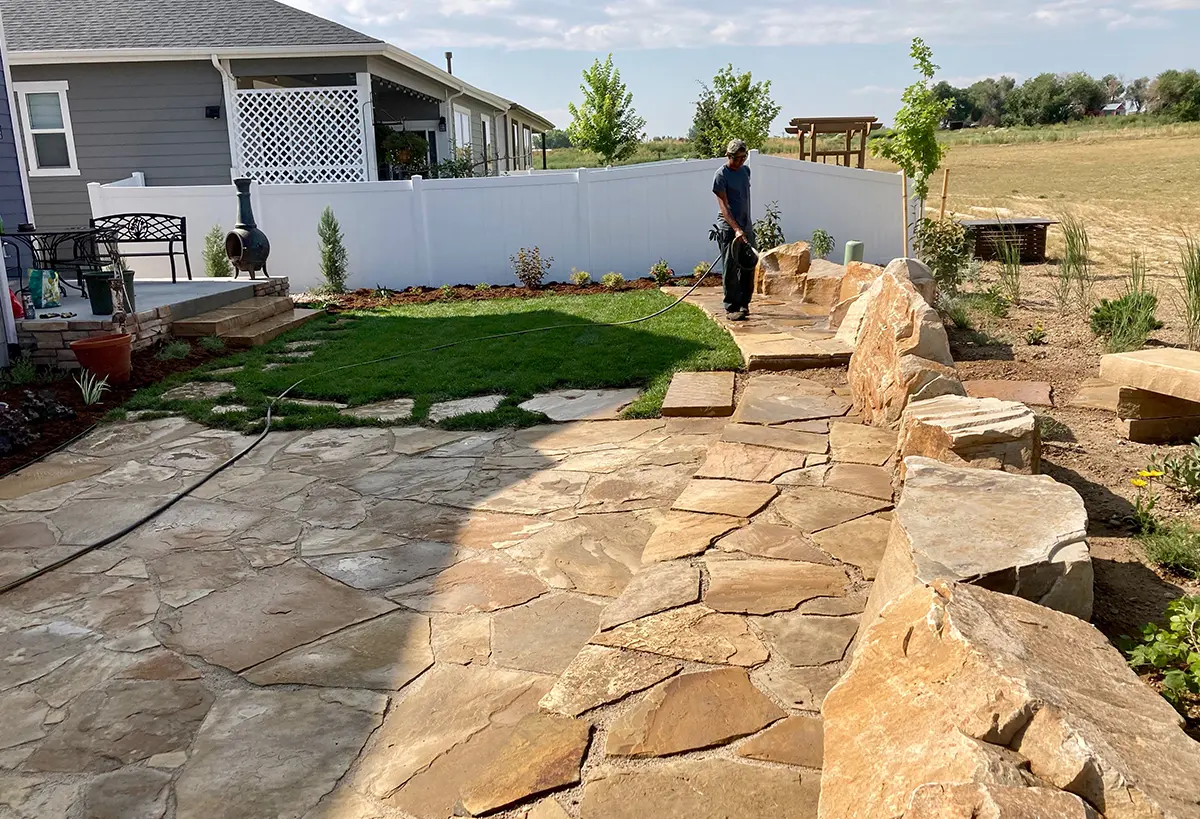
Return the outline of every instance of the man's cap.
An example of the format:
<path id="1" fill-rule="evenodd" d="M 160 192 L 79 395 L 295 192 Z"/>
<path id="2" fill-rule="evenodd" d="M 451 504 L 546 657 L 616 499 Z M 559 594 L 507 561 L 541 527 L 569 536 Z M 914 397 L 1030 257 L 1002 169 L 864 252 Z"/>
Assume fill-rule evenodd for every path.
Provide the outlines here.
<path id="1" fill-rule="evenodd" d="M 728 144 L 726 152 L 726 156 L 734 156 L 740 154 L 748 153 L 748 149 L 744 140 L 740 139 L 733 139 Z"/>

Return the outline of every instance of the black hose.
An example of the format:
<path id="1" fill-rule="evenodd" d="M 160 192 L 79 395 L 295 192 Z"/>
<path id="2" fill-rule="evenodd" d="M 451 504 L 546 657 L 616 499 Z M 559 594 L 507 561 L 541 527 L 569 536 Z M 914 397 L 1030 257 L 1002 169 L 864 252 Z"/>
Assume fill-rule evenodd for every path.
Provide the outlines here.
<path id="1" fill-rule="evenodd" d="M 270 432 L 274 406 L 294 389 L 311 378 L 353 368 L 378 364 L 417 354 L 426 354 L 465 344 L 563 329 L 586 327 L 612 327 L 627 326 L 651 320 L 676 307 L 695 291 L 711 272 L 719 260 L 719 255 L 689 289 L 674 302 L 647 316 L 618 322 L 579 324 L 562 324 L 484 336 L 450 342 L 414 352 L 410 351 L 328 369 L 299 380 L 269 402 L 263 430 L 253 442 L 243 450 L 208 472 L 192 484 L 137 520 L 116 532 L 30 573 L 0 586 L 1 595 L 66 565 L 83 556 L 117 541 L 154 519 L 254 450 Z"/>

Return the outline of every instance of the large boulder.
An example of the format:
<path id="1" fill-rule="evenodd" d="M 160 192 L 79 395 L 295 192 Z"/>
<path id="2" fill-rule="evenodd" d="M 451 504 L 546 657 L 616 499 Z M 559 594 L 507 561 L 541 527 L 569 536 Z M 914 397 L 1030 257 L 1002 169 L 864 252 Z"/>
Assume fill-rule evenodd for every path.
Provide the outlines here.
<path id="1" fill-rule="evenodd" d="M 778 246 L 761 253 L 756 266 L 755 279 L 757 292 L 763 295 L 792 296 L 802 291 L 805 277 L 811 267 L 811 255 L 809 244 L 805 242 L 795 242 Z"/>
<path id="2" fill-rule="evenodd" d="M 968 585 L 941 582 L 913 589 L 892 603 L 864 632 L 850 667 L 824 701 L 824 764 L 818 818 L 853 819 L 998 816 L 1049 819 L 1092 815 L 1072 810 L 1074 801 L 1051 796 L 1021 812 L 1009 789 L 1042 789 L 1074 795 L 1107 819 L 1195 819 L 1200 816 L 1200 745 L 1184 734 L 1182 717 L 1156 692 L 1141 682 L 1101 633 L 1084 621 L 1019 598 Z M 1006 813 L 954 812 L 949 809 L 967 795 L 958 791 L 972 783 L 1005 797 L 1011 809 Z M 931 789 L 948 785 L 940 813 L 928 810 Z"/>
<path id="3" fill-rule="evenodd" d="M 937 293 L 937 286 L 931 268 L 920 260 L 906 257 L 894 259 L 884 270 L 895 276 L 908 279 L 931 307 L 936 305 Z"/>
<path id="4" fill-rule="evenodd" d="M 856 261 L 851 261 L 846 266 L 839 291 L 837 303 L 830 312 L 828 326 L 830 330 L 836 330 L 842 325 L 851 307 L 857 300 L 883 272 L 883 268 L 872 264 Z"/>
<path id="5" fill-rule="evenodd" d="M 866 422 L 879 426 L 889 426 L 897 422 L 910 402 L 946 395 L 966 395 L 956 373 L 945 329 L 939 316 L 907 278 L 885 270 L 851 308 L 836 337 L 851 342 L 854 350 L 849 365 L 849 381 L 855 408 Z"/>
<path id="6" fill-rule="evenodd" d="M 911 589 L 939 578 L 965 582 L 1025 598 L 1086 620 L 1091 616 L 1093 604 L 1093 571 L 1086 537 L 1087 513 L 1077 491 L 1046 476 L 1028 476 L 946 465 L 926 458 L 907 458 L 907 480 L 892 520 L 888 541 L 862 620 L 868 624 L 888 603 Z"/>
<path id="7" fill-rule="evenodd" d="M 904 479 L 903 462 L 908 456 L 923 456 L 949 464 L 970 466 L 1036 475 L 1040 468 L 1040 438 L 1036 415 L 1024 404 L 992 398 L 978 398 L 955 395 L 946 395 L 908 404 L 902 415 L 899 428 L 898 451 L 900 478 Z"/>

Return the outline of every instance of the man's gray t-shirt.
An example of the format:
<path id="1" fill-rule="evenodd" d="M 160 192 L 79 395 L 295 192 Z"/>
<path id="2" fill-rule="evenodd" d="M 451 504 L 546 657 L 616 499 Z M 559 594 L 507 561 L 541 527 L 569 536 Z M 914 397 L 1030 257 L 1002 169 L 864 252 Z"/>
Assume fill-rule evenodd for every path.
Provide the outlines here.
<path id="1" fill-rule="evenodd" d="M 751 182 L 750 168 L 744 164 L 740 169 L 735 170 L 724 164 L 715 172 L 713 186 L 713 194 L 724 193 L 727 198 L 730 213 L 744 231 L 748 232 L 752 229 L 750 196 Z"/>

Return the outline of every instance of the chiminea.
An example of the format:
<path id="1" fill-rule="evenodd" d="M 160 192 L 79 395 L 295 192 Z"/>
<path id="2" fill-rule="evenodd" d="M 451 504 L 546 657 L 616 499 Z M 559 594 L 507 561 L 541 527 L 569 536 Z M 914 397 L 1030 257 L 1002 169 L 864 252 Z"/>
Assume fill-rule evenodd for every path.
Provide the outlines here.
<path id="1" fill-rule="evenodd" d="M 251 178 L 239 178 L 234 180 L 238 193 L 238 221 L 233 230 L 228 233 L 225 240 L 225 248 L 227 256 L 236 270 L 248 272 L 253 280 L 257 271 L 261 270 L 268 279 L 266 263 L 270 253 L 270 244 L 266 234 L 256 226 L 252 209 L 250 193 Z"/>

